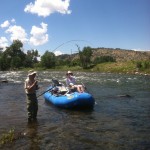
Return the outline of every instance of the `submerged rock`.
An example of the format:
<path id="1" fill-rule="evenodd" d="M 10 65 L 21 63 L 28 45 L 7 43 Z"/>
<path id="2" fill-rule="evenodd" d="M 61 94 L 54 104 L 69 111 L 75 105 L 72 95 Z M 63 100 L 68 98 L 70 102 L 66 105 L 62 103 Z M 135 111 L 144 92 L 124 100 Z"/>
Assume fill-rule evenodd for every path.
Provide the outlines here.
<path id="1" fill-rule="evenodd" d="M 116 95 L 119 97 L 126 97 L 130 98 L 131 96 L 127 94 L 123 95 Z"/>
<path id="2" fill-rule="evenodd" d="M 8 80 L 0 80 L 1 83 L 8 83 Z"/>

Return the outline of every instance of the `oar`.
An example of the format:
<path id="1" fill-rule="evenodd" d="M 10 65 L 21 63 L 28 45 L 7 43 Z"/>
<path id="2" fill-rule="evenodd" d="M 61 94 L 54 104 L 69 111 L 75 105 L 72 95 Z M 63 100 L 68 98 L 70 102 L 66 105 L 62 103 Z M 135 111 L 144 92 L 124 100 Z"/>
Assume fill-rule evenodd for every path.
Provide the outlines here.
<path id="1" fill-rule="evenodd" d="M 37 98 L 49 91 L 54 87 L 51 87 L 51 88 L 45 91 L 39 95 L 38 94 Z"/>

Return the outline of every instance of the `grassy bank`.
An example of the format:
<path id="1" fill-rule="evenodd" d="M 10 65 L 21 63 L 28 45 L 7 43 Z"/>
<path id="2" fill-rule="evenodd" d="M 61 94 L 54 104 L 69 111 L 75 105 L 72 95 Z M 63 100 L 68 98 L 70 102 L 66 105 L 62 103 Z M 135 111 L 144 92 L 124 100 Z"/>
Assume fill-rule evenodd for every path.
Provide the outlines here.
<path id="1" fill-rule="evenodd" d="M 120 63 L 116 62 L 111 62 L 109 63 L 103 63 L 99 64 L 93 68 L 93 71 L 107 72 L 122 73 L 129 73 L 127 72 L 131 73 L 135 71 L 136 69 L 135 65 L 131 62 L 118 62 Z"/>
<path id="2" fill-rule="evenodd" d="M 127 62 L 113 62 L 101 63 L 97 65 L 92 68 L 88 69 L 83 69 L 79 66 L 72 67 L 64 66 L 60 66 L 56 67 L 53 69 L 38 68 L 34 68 L 36 70 L 39 71 L 47 70 L 48 71 L 65 71 L 69 70 L 76 71 L 95 72 L 100 72 L 111 73 L 115 73 L 132 74 L 150 74 L 150 68 L 146 69 L 138 69 L 135 62 L 129 61 Z M 34 69 L 32 68 L 24 68 L 20 70 L 26 71 L 32 69 Z"/>
<path id="3" fill-rule="evenodd" d="M 136 73 L 143 74 L 150 74 L 150 68 L 148 69 L 138 69 L 135 62 L 130 61 L 128 62 L 115 62 L 103 63 L 99 64 L 92 69 L 91 70 L 95 72 L 95 71 L 100 72 L 116 73 L 133 74 L 138 74 Z"/>

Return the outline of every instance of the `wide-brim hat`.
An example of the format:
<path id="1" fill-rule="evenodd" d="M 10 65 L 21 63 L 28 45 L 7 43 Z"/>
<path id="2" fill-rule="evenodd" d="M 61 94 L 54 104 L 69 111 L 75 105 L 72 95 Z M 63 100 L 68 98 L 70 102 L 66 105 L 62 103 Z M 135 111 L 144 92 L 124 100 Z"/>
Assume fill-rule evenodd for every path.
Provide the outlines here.
<path id="1" fill-rule="evenodd" d="M 33 76 L 31 75 L 37 74 L 37 72 L 32 70 L 29 70 L 28 72 L 28 76 Z"/>
<path id="2" fill-rule="evenodd" d="M 74 84 L 72 83 L 68 84 L 71 86 L 74 86 Z"/>
<path id="3" fill-rule="evenodd" d="M 65 74 L 74 74 L 70 71 L 69 71 Z"/>

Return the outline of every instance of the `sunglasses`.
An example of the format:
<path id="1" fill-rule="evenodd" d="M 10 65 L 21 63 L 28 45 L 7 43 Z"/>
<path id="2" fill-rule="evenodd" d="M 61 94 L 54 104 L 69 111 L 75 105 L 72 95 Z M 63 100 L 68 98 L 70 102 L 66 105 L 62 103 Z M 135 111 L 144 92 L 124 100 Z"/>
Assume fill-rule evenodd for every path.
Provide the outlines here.
<path id="1" fill-rule="evenodd" d="M 67 73 L 67 75 L 73 75 L 73 73 Z"/>

